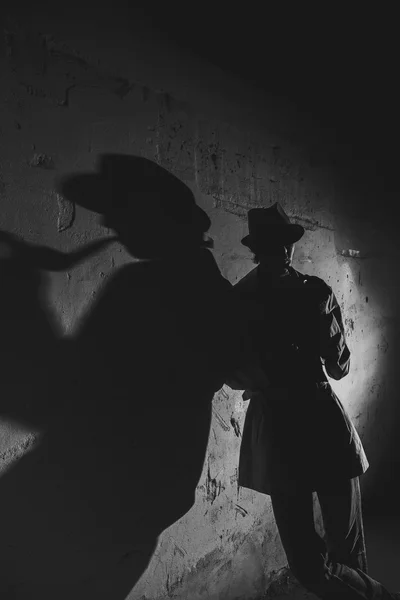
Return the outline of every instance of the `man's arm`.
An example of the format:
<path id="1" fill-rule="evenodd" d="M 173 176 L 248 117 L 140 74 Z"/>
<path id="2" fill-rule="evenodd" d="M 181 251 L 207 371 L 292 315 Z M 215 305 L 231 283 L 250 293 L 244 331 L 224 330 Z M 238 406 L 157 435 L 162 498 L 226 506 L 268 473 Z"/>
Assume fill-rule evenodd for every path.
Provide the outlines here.
<path id="1" fill-rule="evenodd" d="M 348 374 L 350 366 L 350 352 L 346 343 L 344 328 L 340 308 L 336 298 L 331 288 L 327 286 L 329 292 L 326 297 L 320 304 L 320 355 L 323 360 L 326 371 L 329 376 L 336 380 L 340 380 Z"/>
<path id="2" fill-rule="evenodd" d="M 246 293 L 242 294 L 243 287 L 246 292 L 247 286 L 254 285 L 255 270 L 253 270 L 238 283 L 233 287 L 230 307 L 232 311 L 232 336 L 229 349 L 230 355 L 229 367 L 225 381 L 228 386 L 236 390 L 250 390 L 254 391 L 268 388 L 270 384 L 264 369 L 260 366 L 260 357 L 254 347 L 254 340 L 250 334 L 249 323 L 249 318 L 252 314 L 252 293 L 249 297 Z"/>

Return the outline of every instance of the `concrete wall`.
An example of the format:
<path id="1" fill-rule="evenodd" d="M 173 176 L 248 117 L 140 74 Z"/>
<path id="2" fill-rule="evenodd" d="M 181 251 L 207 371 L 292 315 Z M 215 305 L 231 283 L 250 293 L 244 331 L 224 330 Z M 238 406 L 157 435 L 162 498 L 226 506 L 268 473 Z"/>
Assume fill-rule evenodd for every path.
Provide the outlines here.
<path id="1" fill-rule="evenodd" d="M 357 176 L 346 178 L 310 123 L 296 120 L 296 114 L 191 55 L 183 53 L 139 22 L 82 12 L 77 15 L 59 7 L 41 14 L 12 11 L 5 24 L 1 62 L 1 139 L 0 178 L 3 290 L 2 320 L 8 323 L 2 385 L 0 513 L 2 522 L 0 561 L 2 598 L 128 598 L 134 600 L 166 598 L 211 599 L 258 598 L 286 566 L 268 497 L 237 486 L 237 461 L 246 407 L 239 394 L 225 386 L 212 397 L 211 427 L 192 506 L 184 513 L 165 512 L 162 530 L 156 517 L 171 491 L 156 481 L 146 487 L 139 484 L 123 442 L 118 439 L 128 432 L 112 418 L 108 434 L 110 447 L 117 445 L 120 451 L 107 465 L 102 438 L 79 429 L 82 413 L 63 422 L 65 407 L 74 406 L 75 374 L 58 340 L 72 340 L 100 286 L 131 260 L 117 241 L 67 272 L 30 266 L 4 231 L 21 236 L 25 242 L 70 252 L 88 242 L 110 235 L 93 213 L 72 205 L 55 191 L 55 181 L 59 175 L 93 170 L 100 152 L 124 152 L 152 159 L 184 180 L 212 221 L 213 254 L 222 274 L 234 284 L 254 266 L 240 240 L 246 232 L 246 210 L 279 201 L 293 219 L 307 229 L 295 250 L 294 267 L 322 277 L 332 286 L 342 306 L 352 358 L 351 374 L 343 381 L 332 383 L 356 423 L 372 464 L 362 486 L 371 496 L 386 458 L 397 416 L 394 408 L 397 373 L 387 357 L 397 341 L 397 295 L 388 256 L 396 257 L 388 234 L 371 214 L 366 194 L 357 187 Z M 174 415 L 172 390 L 152 380 L 152 396 L 165 394 L 165 419 Z M 182 374 L 187 402 L 194 402 L 199 384 Z M 225 342 L 210 331 L 204 333 L 211 347 L 224 354 Z M 188 433 L 182 433 L 182 447 L 187 451 L 194 416 L 188 410 Z M 145 402 L 145 388 L 133 388 L 133 405 Z M 132 432 L 144 426 L 132 413 Z M 153 519 L 155 526 L 147 536 L 142 533 Z M 132 319 L 140 321 L 144 314 L 132 310 Z M 359 258 L 349 256 L 348 249 L 359 250 Z M 132 379 L 140 377 L 132 360 Z M 108 517 L 102 524 L 95 517 L 101 514 Z M 179 486 L 174 488 L 175 500 L 179 499 Z M 140 516 L 130 524 L 132 513 Z"/>

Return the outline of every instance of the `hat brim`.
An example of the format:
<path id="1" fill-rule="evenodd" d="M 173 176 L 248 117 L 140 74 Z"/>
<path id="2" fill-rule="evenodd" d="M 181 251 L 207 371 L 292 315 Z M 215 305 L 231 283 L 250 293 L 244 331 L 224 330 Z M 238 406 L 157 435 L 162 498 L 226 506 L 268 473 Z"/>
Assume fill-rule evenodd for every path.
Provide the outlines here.
<path id="1" fill-rule="evenodd" d="M 134 187 L 129 201 L 118 202 L 118 198 L 113 198 L 108 187 L 106 178 L 100 174 L 82 173 L 82 174 L 66 177 L 58 181 L 57 190 L 67 199 L 88 210 L 104 216 L 120 219 L 131 222 L 133 218 L 137 221 L 141 221 L 145 224 L 153 223 L 154 230 L 156 222 L 171 229 L 176 228 L 196 230 L 206 232 L 211 226 L 211 220 L 205 211 L 197 205 L 191 191 L 182 187 L 179 197 L 173 199 L 172 208 L 180 202 L 181 210 L 174 209 L 168 210 L 169 203 L 165 203 L 166 209 L 152 201 L 147 208 L 147 203 L 139 203 L 131 201 L 135 196 Z M 138 195 L 147 193 L 143 187 L 139 189 Z M 185 190 L 186 196 L 181 196 Z"/>
<path id="2" fill-rule="evenodd" d="M 288 245 L 296 242 L 304 235 L 305 230 L 301 225 L 295 224 L 291 224 L 281 227 L 273 227 L 270 232 L 265 231 L 264 235 L 262 237 L 259 235 L 255 236 L 250 234 L 244 237 L 241 241 L 242 244 L 250 249 L 255 248 L 261 248 L 269 246 L 272 244 L 279 244 Z"/>
<path id="3" fill-rule="evenodd" d="M 57 183 L 57 189 L 67 199 L 84 208 L 102 215 L 106 214 L 110 209 L 110 202 L 105 192 L 104 179 L 97 174 L 89 173 L 82 173 L 84 174 L 75 175 L 59 179 Z"/>

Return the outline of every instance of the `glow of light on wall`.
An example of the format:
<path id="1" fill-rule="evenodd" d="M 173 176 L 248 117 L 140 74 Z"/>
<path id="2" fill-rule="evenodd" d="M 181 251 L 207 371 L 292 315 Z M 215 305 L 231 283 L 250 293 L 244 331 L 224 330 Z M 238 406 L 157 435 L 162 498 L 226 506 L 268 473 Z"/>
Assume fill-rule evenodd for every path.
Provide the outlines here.
<path id="1" fill-rule="evenodd" d="M 365 304 L 365 297 L 368 293 L 360 290 L 360 286 L 356 283 L 355 270 L 358 263 L 351 258 L 347 261 L 337 265 L 337 270 L 339 281 L 336 293 L 337 299 L 341 307 L 347 343 L 351 353 L 350 373 L 340 381 L 329 379 L 333 389 L 349 411 L 351 415 L 357 422 L 358 418 L 362 421 L 371 400 L 369 390 L 379 374 L 382 359 L 377 348 L 380 337 L 379 327 L 373 328 L 371 316 L 363 308 Z"/>

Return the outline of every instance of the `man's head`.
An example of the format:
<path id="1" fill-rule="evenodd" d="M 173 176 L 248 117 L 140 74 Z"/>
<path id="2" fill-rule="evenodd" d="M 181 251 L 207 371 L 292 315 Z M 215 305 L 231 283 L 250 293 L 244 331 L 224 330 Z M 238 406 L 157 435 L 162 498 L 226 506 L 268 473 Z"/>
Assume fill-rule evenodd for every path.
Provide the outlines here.
<path id="1" fill-rule="evenodd" d="M 248 213 L 249 234 L 243 238 L 242 243 L 250 249 L 254 255 L 254 262 L 260 265 L 260 270 L 263 272 L 282 274 L 291 263 L 294 251 L 294 244 L 301 238 L 304 233 L 304 228 L 300 225 L 291 223 L 290 219 L 279 204 L 277 203 L 268 208 L 261 208 L 251 209 Z"/>
<path id="2" fill-rule="evenodd" d="M 277 244 L 266 245 L 259 248 L 250 248 L 254 255 L 252 260 L 260 266 L 260 271 L 264 273 L 275 274 L 283 274 L 287 268 L 291 266 L 295 245 L 294 243 L 286 245 L 275 243 Z"/>

